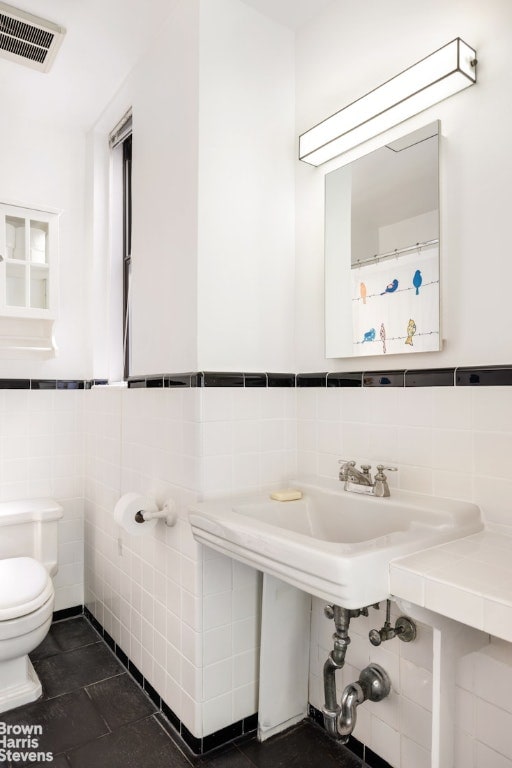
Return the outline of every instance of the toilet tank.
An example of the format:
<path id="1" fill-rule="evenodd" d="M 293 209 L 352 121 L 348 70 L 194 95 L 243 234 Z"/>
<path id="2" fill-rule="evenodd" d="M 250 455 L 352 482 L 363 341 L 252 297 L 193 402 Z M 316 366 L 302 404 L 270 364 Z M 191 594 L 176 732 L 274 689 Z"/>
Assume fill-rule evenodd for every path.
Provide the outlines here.
<path id="1" fill-rule="evenodd" d="M 0 559 L 23 556 L 32 557 L 43 564 L 52 576 L 57 572 L 57 558 L 58 538 L 57 534 L 58 522 L 63 516 L 63 509 L 54 499 L 45 498 L 20 500 L 0 503 Z"/>

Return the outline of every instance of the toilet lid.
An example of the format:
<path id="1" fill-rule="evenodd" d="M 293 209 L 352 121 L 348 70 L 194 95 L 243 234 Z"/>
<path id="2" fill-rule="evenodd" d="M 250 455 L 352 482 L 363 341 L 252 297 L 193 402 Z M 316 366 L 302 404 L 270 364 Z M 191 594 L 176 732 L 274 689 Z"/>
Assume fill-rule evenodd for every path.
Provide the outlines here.
<path id="1" fill-rule="evenodd" d="M 36 610 L 48 600 L 53 595 L 53 586 L 49 574 L 41 563 L 30 557 L 19 557 L 0 560 L 0 621 L 11 619 L 26 615 Z"/>

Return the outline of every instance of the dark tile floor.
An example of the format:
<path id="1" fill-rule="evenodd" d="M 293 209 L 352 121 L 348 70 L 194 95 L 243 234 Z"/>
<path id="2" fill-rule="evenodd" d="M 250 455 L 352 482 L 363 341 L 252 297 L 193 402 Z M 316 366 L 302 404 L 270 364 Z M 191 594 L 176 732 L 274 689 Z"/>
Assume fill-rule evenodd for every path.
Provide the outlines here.
<path id="1" fill-rule="evenodd" d="M 191 768 L 339 768 L 359 768 L 364 764 L 349 751 L 329 739 L 320 727 L 307 721 L 261 744 L 254 735 L 245 737 L 200 757 L 192 755 L 174 734 L 171 727 L 83 616 L 52 624 L 48 638 L 30 655 L 43 685 L 43 697 L 35 702 L 2 714 L 0 720 L 8 725 L 42 725 L 37 752 L 53 752 L 53 762 L 26 763 L 36 768 L 50 765 L 54 768 Z M 17 758 L 15 762 L 7 763 L 8 768 L 22 768 L 24 759 Z"/>

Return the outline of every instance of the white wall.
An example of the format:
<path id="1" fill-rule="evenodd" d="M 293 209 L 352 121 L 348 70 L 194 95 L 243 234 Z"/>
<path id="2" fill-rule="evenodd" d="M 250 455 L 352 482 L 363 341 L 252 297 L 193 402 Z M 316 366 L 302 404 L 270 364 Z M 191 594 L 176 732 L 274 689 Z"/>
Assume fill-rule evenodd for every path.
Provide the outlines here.
<path id="1" fill-rule="evenodd" d="M 85 211 L 85 134 L 80 129 L 60 129 L 54 125 L 10 115 L 0 122 L 0 165 L 1 169 L 0 198 L 2 202 L 39 206 L 63 211 L 59 221 L 60 254 L 57 275 L 60 296 L 58 318 L 54 326 L 56 342 L 59 349 L 58 356 L 46 359 L 38 355 L 16 360 L 3 357 L 0 361 L 0 377 L 43 378 L 85 378 L 90 370 L 90 358 L 88 354 L 87 318 L 88 296 L 88 266 L 85 247 L 86 232 Z"/>
<path id="2" fill-rule="evenodd" d="M 105 301 L 110 305 L 110 293 L 115 291 L 109 260 L 111 233 L 104 201 L 110 198 L 108 167 L 109 158 L 105 143 L 108 134 L 130 106 L 133 110 L 133 119 L 132 326 L 132 375 L 197 370 L 197 231 L 198 77 L 198 0 L 176 3 L 166 24 L 161 28 L 157 39 L 128 76 L 123 86 L 96 123 L 91 141 L 91 186 L 96 192 L 93 221 L 95 232 L 92 258 L 98 266 L 94 281 L 94 296 L 98 297 L 100 310 L 104 313 Z M 111 306 L 106 318 L 108 330 L 96 321 L 94 331 L 96 352 L 95 377 L 103 377 L 120 366 L 112 362 L 115 354 L 111 341 L 118 328 L 115 307 Z"/>
<path id="3" fill-rule="evenodd" d="M 94 283 L 100 307 L 111 302 L 105 292 L 110 237 L 100 209 L 109 193 L 104 169 L 108 160 L 98 143 L 130 105 L 133 109 L 133 128 L 132 374 L 143 374 L 197 370 L 286 370 L 293 367 L 294 235 L 293 199 L 294 181 L 294 149 L 293 36 L 291 31 L 273 22 L 237 0 L 198 1 L 177 4 L 154 47 L 138 63 L 95 127 L 95 184 L 97 204 L 94 217 L 96 231 L 94 260 L 101 265 Z M 95 376 L 100 377 L 107 357 L 107 337 L 95 318 Z"/>
<path id="4" fill-rule="evenodd" d="M 200 370 L 288 370 L 293 367 L 294 183 L 294 40 L 290 30 L 273 22 L 237 0 L 202 1 L 200 14 L 199 169 L 198 361 Z"/>
<path id="5" fill-rule="evenodd" d="M 442 272 L 442 328 L 446 348 L 437 355 L 422 354 L 408 360 L 408 366 L 420 367 L 465 364 L 502 363 L 508 361 L 509 349 L 506 335 L 495 331 L 505 326 L 508 288 L 512 275 L 512 262 L 502 256 L 508 240 L 508 188 L 512 167 L 512 157 L 508 149 L 512 123 L 512 107 L 508 99 L 512 8 L 508 0 L 491 0 L 484 6 L 476 0 L 463 3 L 439 0 L 426 4 L 420 0 L 355 3 L 339 0 L 329 5 L 317 19 L 298 32 L 296 54 L 297 135 L 459 35 L 478 50 L 478 84 L 400 125 L 399 131 L 407 132 L 439 118 L 441 122 L 440 153 Z M 297 370 L 324 370 L 323 335 L 323 175 L 340 161 L 334 161 L 319 170 L 298 164 L 296 221 L 297 261 L 296 328 L 297 348 Z M 331 361 L 330 369 L 350 370 L 355 364 L 348 360 Z M 386 358 L 386 368 L 400 367 L 403 356 Z M 382 359 L 369 359 L 366 368 L 382 366 Z M 386 139 L 395 137 L 397 129 L 382 135 Z"/>

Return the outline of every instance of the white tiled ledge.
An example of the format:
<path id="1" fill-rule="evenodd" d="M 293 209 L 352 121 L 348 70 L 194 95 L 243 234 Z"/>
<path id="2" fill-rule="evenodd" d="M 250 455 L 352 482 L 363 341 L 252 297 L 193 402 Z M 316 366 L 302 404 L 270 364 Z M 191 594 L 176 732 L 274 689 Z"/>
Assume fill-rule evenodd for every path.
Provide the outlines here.
<path id="1" fill-rule="evenodd" d="M 432 611 L 508 641 L 512 643 L 512 536 L 486 530 L 470 536 L 394 560 L 390 565 L 390 591 L 392 595 L 402 598 Z"/>

